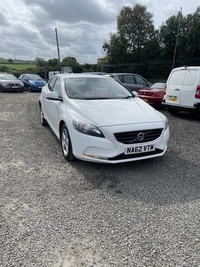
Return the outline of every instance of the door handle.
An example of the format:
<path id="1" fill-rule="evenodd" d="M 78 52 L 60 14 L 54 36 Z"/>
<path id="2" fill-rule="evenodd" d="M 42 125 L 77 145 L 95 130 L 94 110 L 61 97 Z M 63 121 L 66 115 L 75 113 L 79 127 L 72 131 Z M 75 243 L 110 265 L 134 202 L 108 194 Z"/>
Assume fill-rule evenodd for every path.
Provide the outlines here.
<path id="1" fill-rule="evenodd" d="M 176 88 L 175 91 L 180 91 L 180 89 L 178 88 Z"/>

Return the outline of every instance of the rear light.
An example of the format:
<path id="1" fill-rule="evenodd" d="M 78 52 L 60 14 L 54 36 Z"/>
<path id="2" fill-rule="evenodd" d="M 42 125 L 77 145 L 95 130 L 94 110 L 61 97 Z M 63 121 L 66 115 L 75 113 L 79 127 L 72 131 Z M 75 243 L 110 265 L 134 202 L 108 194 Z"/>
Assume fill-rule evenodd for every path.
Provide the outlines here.
<path id="1" fill-rule="evenodd" d="M 198 85 L 196 90 L 195 97 L 195 98 L 200 99 L 200 85 Z"/>

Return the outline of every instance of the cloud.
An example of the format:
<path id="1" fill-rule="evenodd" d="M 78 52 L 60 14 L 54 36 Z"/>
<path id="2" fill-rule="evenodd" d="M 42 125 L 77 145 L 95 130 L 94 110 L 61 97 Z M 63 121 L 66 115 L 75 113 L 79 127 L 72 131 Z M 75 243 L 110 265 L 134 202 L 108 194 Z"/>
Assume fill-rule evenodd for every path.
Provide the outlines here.
<path id="1" fill-rule="evenodd" d="M 0 32 L 1 36 L 0 57 L 12 58 L 14 54 L 17 59 L 34 59 L 37 57 L 41 57 L 47 60 L 53 58 L 57 58 L 57 53 L 55 29 L 57 29 L 61 60 L 67 56 L 75 57 L 79 63 L 96 63 L 98 58 L 105 56 L 102 46 L 105 41 L 109 41 L 109 33 L 116 32 L 117 22 L 117 15 L 124 6 L 133 6 L 138 3 L 147 6 L 147 11 L 153 13 L 155 26 L 157 28 L 172 15 L 177 15 L 182 4 L 184 15 L 195 12 L 197 7 L 196 1 L 192 0 L 188 3 L 177 0 L 168 0 L 167 4 L 165 0 L 155 1 L 157 0 L 140 0 L 140 2 L 133 0 L 122 0 L 120 1 L 112 0 L 36 0 L 32 1 L 28 0 L 6 0 L 6 5 L 2 0 L 0 3 Z"/>

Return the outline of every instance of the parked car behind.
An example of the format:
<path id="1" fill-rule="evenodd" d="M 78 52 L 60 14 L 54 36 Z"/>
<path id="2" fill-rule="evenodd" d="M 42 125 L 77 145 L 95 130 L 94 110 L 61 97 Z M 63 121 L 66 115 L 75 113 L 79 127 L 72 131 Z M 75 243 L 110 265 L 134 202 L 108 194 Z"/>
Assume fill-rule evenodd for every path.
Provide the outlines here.
<path id="1" fill-rule="evenodd" d="M 24 85 L 15 75 L 11 74 L 4 73 L 0 73 L 0 92 L 7 91 L 19 92 L 23 92 L 24 90 Z"/>
<path id="2" fill-rule="evenodd" d="M 146 80 L 146 79 L 141 76 L 137 74 L 129 73 L 110 73 L 108 74 L 104 75 L 108 77 L 109 76 L 113 78 L 117 81 L 121 83 L 126 86 L 129 90 L 133 91 L 137 91 L 142 88 L 149 87 L 152 85 L 151 83 Z"/>
<path id="3" fill-rule="evenodd" d="M 192 113 L 196 113 L 196 114 L 200 113 L 200 66 L 193 66 L 189 67 L 185 66 L 183 67 L 179 67 L 172 70 L 167 80 L 166 87 L 166 94 L 163 100 L 162 105 L 172 114 L 176 114 L 180 111 L 186 111 Z"/>
<path id="4" fill-rule="evenodd" d="M 35 74 L 21 74 L 19 78 L 23 83 L 25 88 L 30 92 L 32 91 L 36 91 L 40 92 L 42 88 L 46 83 L 39 75 Z"/>
<path id="5" fill-rule="evenodd" d="M 61 142 L 61 148 L 65 159 L 69 161 L 75 158 L 87 161 L 102 163 L 118 163 L 127 162 L 145 159 L 162 156 L 166 152 L 169 135 L 169 130 L 167 118 L 142 100 L 119 83 L 114 80 L 101 75 L 85 74 L 57 74 L 50 79 L 46 86 L 43 87 L 39 98 L 40 120 L 42 125 L 49 125 L 57 137 Z"/>
<path id="6" fill-rule="evenodd" d="M 161 108 L 162 101 L 164 96 L 166 92 L 166 83 L 164 82 L 157 82 L 159 83 L 154 83 L 151 87 L 138 90 L 138 96 L 143 100 L 149 104 L 155 107 L 156 108 Z"/>

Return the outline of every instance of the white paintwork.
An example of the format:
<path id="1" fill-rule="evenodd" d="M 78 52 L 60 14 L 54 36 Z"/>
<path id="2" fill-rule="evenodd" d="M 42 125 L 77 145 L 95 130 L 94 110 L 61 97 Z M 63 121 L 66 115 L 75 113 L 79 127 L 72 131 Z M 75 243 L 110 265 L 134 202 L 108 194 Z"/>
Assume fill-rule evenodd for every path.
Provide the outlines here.
<path id="1" fill-rule="evenodd" d="M 112 80 L 112 82 L 121 87 L 117 82 L 112 79 L 97 75 L 60 74 L 56 75 L 61 81 L 62 101 L 57 100 L 47 99 L 46 94 L 49 98 L 51 94 L 55 98 L 55 93 L 49 94 L 50 91 L 48 85 L 44 86 L 39 99 L 44 113 L 44 117 L 49 124 L 56 136 L 60 139 L 59 125 L 60 121 L 64 121 L 67 126 L 71 139 L 74 156 L 79 159 L 89 161 L 105 163 L 116 163 L 132 161 L 161 156 L 166 152 L 169 135 L 169 127 L 165 125 L 167 120 L 164 115 L 157 111 L 138 97 L 133 97 L 126 99 L 94 99 L 90 100 L 76 99 L 69 98 L 65 91 L 64 82 L 64 78 L 68 77 L 79 78 L 88 77 L 101 79 Z M 161 153 L 153 155 L 149 155 L 133 158 L 129 158 L 118 160 L 107 160 L 107 158 L 111 158 L 125 152 L 127 147 L 131 147 L 135 146 L 131 144 L 127 145 L 118 142 L 113 134 L 118 132 L 139 131 L 150 129 L 156 129 L 161 127 L 163 130 L 161 136 L 152 142 L 142 143 L 142 145 L 148 145 L 153 144 L 157 148 L 162 150 Z M 105 138 L 88 135 L 78 132 L 73 125 L 73 119 L 83 120 L 97 127 L 103 133 Z M 122 89 L 126 95 L 131 95 L 129 91 L 122 86 Z M 88 157 L 85 155 L 93 155 L 94 157 Z"/>

